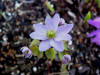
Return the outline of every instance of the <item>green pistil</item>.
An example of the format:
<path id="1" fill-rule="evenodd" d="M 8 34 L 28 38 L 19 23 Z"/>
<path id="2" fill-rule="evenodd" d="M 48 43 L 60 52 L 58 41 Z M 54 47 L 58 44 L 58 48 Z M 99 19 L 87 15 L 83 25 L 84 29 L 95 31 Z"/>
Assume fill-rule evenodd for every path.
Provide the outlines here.
<path id="1" fill-rule="evenodd" d="M 49 38 L 53 38 L 57 35 L 56 34 L 53 30 L 49 30 L 48 32 L 47 30 L 47 37 Z"/>
<path id="2" fill-rule="evenodd" d="M 29 52 L 30 51 L 25 51 L 25 54 L 28 54 Z"/>

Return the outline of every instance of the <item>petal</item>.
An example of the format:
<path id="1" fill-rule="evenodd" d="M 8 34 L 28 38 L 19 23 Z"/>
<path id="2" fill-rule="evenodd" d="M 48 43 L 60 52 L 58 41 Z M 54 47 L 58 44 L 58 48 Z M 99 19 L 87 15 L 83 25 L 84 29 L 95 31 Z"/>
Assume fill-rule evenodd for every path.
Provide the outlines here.
<path id="1" fill-rule="evenodd" d="M 64 47 L 62 42 L 54 41 L 55 40 L 50 40 L 50 45 L 56 49 L 56 50 L 60 52 L 64 51 Z"/>
<path id="2" fill-rule="evenodd" d="M 57 30 L 57 33 L 64 34 L 65 34 L 71 31 L 73 27 L 73 24 L 66 24 L 68 25 L 64 25 L 60 26 Z"/>
<path id="3" fill-rule="evenodd" d="M 30 49 L 26 46 L 25 46 L 20 49 L 22 52 L 23 53 L 26 51 L 30 51 Z"/>
<path id="4" fill-rule="evenodd" d="M 46 32 L 41 32 L 37 31 L 39 32 L 32 32 L 30 35 L 31 38 L 33 39 L 42 40 L 46 40 L 47 39 L 46 34 Z"/>
<path id="5" fill-rule="evenodd" d="M 95 37 L 91 39 L 92 44 L 93 43 L 97 43 L 95 44 L 100 45 L 100 35 L 96 35 Z"/>
<path id="6" fill-rule="evenodd" d="M 48 40 L 44 40 L 46 41 L 42 41 L 39 46 L 39 51 L 44 51 L 48 50 L 51 46 L 50 45 L 50 41 Z"/>
<path id="7" fill-rule="evenodd" d="M 92 43 L 95 43 L 100 46 L 100 42 L 97 37 L 93 38 L 91 40 Z"/>
<path id="8" fill-rule="evenodd" d="M 62 61 L 65 65 L 68 61 L 66 60 L 65 59 L 63 56 Z"/>
<path id="9" fill-rule="evenodd" d="M 39 24 L 34 24 L 33 27 L 35 31 L 41 31 L 39 32 L 43 31 L 42 32 L 45 31 L 46 31 L 45 25 L 40 24 L 38 23 Z"/>
<path id="10" fill-rule="evenodd" d="M 57 30 L 58 26 L 60 22 L 60 18 L 59 14 L 55 14 L 52 20 L 52 24 L 54 25 L 56 32 Z"/>
<path id="11" fill-rule="evenodd" d="M 88 20 L 88 23 L 93 26 L 99 29 L 100 27 L 100 21 Z"/>
<path id="12" fill-rule="evenodd" d="M 48 30 L 54 30 L 56 32 L 58 27 L 59 21 L 60 23 L 60 18 L 59 14 L 55 14 L 53 18 L 51 20 L 49 16 L 47 16 L 45 21 L 46 27 Z"/>
<path id="13" fill-rule="evenodd" d="M 52 20 L 50 16 L 51 15 L 47 15 L 45 20 L 45 24 L 48 25 L 49 25 L 51 20 Z"/>
<path id="14" fill-rule="evenodd" d="M 64 40 L 68 41 L 72 39 L 72 37 L 68 34 L 67 33 L 72 29 L 73 25 L 74 24 L 66 24 L 68 25 L 63 25 L 59 27 L 57 31 L 56 36 L 54 39 L 56 40 L 54 41 L 60 41 Z"/>
<path id="15" fill-rule="evenodd" d="M 67 54 L 63 56 L 62 60 L 65 65 L 67 62 L 71 61 L 71 56 Z"/>
<path id="16" fill-rule="evenodd" d="M 100 46 L 100 40 L 95 43 Z"/>
<path id="17" fill-rule="evenodd" d="M 91 41 L 93 43 L 95 43 L 99 40 L 96 38 L 92 38 Z"/>
<path id="18" fill-rule="evenodd" d="M 55 41 L 61 41 L 64 40 L 69 41 L 73 38 L 68 34 L 64 34 L 60 33 L 60 35 L 58 32 L 55 38 L 54 37 Z"/>
<path id="19" fill-rule="evenodd" d="M 96 35 L 95 31 L 92 32 L 87 35 L 87 37 L 91 37 Z"/>
<path id="20" fill-rule="evenodd" d="M 100 21 L 100 17 L 98 17 L 94 19 L 94 21 L 98 21 L 99 22 Z"/>
<path id="21" fill-rule="evenodd" d="M 60 24 L 65 24 L 65 21 L 62 17 L 60 20 Z"/>
<path id="22" fill-rule="evenodd" d="M 88 37 L 93 37 L 91 40 L 92 43 L 97 43 L 95 44 L 100 45 L 100 29 L 97 30 L 92 32 L 88 34 Z"/>
<path id="23" fill-rule="evenodd" d="M 92 37 L 97 35 L 100 36 L 100 29 L 95 31 L 94 31 L 88 34 L 87 37 Z"/>
<path id="24" fill-rule="evenodd" d="M 25 55 L 25 58 L 31 58 L 32 56 L 32 54 L 29 54 Z"/>

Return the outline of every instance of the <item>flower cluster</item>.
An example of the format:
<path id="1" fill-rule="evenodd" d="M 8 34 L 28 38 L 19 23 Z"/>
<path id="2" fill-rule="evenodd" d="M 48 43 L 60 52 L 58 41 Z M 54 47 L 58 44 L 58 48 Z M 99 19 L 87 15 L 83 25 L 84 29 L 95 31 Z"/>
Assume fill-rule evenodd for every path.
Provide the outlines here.
<path id="1" fill-rule="evenodd" d="M 45 25 L 38 23 L 39 24 L 34 24 L 33 27 L 35 31 L 36 32 L 32 32 L 30 35 L 31 38 L 35 40 L 39 40 L 41 41 L 39 45 L 39 51 L 42 52 L 48 50 L 48 52 L 50 48 L 54 48 L 56 51 L 60 52 L 64 51 L 63 39 L 65 41 L 69 41 L 73 38 L 68 34 L 70 32 L 73 27 L 73 24 L 68 24 L 64 22 L 66 21 L 62 18 L 60 18 L 59 14 L 55 14 L 53 18 L 52 18 L 48 15 L 47 17 L 46 15 L 45 24 Z M 22 47 L 21 50 L 22 52 L 25 56 L 25 58 L 31 58 L 33 54 L 32 53 L 30 49 L 26 47 Z M 70 55 L 64 55 L 62 59 L 63 62 L 66 63 L 70 61 L 71 59 Z M 56 54 L 52 55 L 55 56 L 55 55 Z"/>
<path id="2" fill-rule="evenodd" d="M 91 40 L 92 43 L 95 43 L 100 46 L 100 17 L 98 17 L 93 20 L 88 20 L 88 23 L 93 26 L 97 28 L 97 30 L 92 32 L 88 34 L 88 37 L 93 37 Z"/>

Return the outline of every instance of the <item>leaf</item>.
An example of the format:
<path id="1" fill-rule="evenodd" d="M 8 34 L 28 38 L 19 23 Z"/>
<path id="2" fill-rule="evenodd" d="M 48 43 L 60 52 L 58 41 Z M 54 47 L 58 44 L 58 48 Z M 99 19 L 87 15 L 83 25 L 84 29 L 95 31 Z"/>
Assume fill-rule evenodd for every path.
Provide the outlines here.
<path id="1" fill-rule="evenodd" d="M 100 0 L 98 0 L 98 8 L 100 8 Z"/>
<path id="2" fill-rule="evenodd" d="M 84 22 L 87 23 L 87 20 L 91 19 L 91 12 L 88 12 L 85 17 Z"/>
<path id="3" fill-rule="evenodd" d="M 36 57 L 41 58 L 43 57 L 43 52 L 40 52 L 38 46 L 31 46 L 31 48 L 30 48 L 34 56 L 38 56 Z"/>
<path id="4" fill-rule="evenodd" d="M 92 0 L 85 0 L 86 3 L 90 2 Z"/>
<path id="5" fill-rule="evenodd" d="M 55 55 L 55 50 L 52 48 L 48 50 L 45 52 L 45 54 L 49 60 L 50 59 L 53 60 L 54 59 L 56 54 Z"/>
<path id="6" fill-rule="evenodd" d="M 38 40 L 33 40 L 30 44 L 30 48 L 32 46 L 39 45 L 40 41 Z"/>
<path id="7" fill-rule="evenodd" d="M 5 20 L 7 18 L 5 14 L 6 13 L 3 13 L 0 9 L 0 16 L 1 14 L 4 18 Z"/>
<path id="8" fill-rule="evenodd" d="M 63 41 L 64 49 L 65 50 L 67 51 L 68 49 L 68 45 L 66 41 Z"/>
<path id="9" fill-rule="evenodd" d="M 2 11 L 0 9 L 0 15 L 2 15 Z"/>
<path id="10" fill-rule="evenodd" d="M 43 52 L 40 52 L 40 50 L 37 57 L 40 58 L 44 57 L 43 56 Z"/>
<path id="11" fill-rule="evenodd" d="M 95 3 L 98 3 L 98 0 L 95 0 Z"/>
<path id="12" fill-rule="evenodd" d="M 54 8 L 51 6 L 50 2 L 46 2 L 46 5 L 49 10 L 53 13 L 54 12 Z"/>
<path id="13" fill-rule="evenodd" d="M 62 59 L 64 55 L 64 53 L 63 52 L 59 52 L 58 55 L 60 60 L 62 60 Z"/>

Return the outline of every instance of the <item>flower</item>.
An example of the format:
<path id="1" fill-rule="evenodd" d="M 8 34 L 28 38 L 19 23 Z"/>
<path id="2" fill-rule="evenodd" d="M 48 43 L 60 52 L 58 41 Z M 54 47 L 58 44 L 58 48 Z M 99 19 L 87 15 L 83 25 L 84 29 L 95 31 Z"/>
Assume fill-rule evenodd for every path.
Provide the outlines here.
<path id="1" fill-rule="evenodd" d="M 93 37 L 91 40 L 92 43 L 95 43 L 100 46 L 100 17 L 98 17 L 93 20 L 88 20 L 88 23 L 93 26 L 97 28 L 97 30 L 92 32 L 88 34 L 88 37 Z"/>
<path id="2" fill-rule="evenodd" d="M 39 46 L 39 51 L 45 51 L 52 47 L 58 51 L 60 52 L 64 50 L 63 42 L 61 41 L 66 40 L 67 41 L 71 40 L 72 37 L 68 34 L 72 28 L 73 26 L 73 24 L 66 24 L 64 20 L 65 19 L 60 18 L 59 14 L 55 14 L 53 18 L 49 17 L 51 16 L 46 16 L 45 23 L 45 25 L 39 24 L 40 23 L 36 24 L 33 25 L 35 32 L 32 32 L 30 35 L 31 38 L 33 39 L 42 40 Z M 58 27 L 59 24 L 64 24 L 62 25 Z"/>
<path id="3" fill-rule="evenodd" d="M 65 64 L 70 61 L 71 61 L 71 56 L 67 54 L 63 56 L 62 61 L 64 64 Z"/>
<path id="4" fill-rule="evenodd" d="M 20 49 L 24 55 L 26 59 L 27 58 L 31 58 L 33 54 L 32 53 L 30 49 L 27 47 L 25 46 Z"/>

